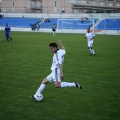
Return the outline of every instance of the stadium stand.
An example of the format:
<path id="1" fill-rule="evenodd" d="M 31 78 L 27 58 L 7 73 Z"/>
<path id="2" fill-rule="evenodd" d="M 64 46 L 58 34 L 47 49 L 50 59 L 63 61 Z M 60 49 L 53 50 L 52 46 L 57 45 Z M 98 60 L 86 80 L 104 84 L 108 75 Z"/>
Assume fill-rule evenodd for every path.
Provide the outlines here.
<path id="1" fill-rule="evenodd" d="M 97 23 L 98 19 L 94 18 L 95 19 L 89 19 L 88 21 L 82 21 L 79 19 L 69 19 L 71 18 L 66 19 L 50 18 L 49 21 L 45 21 L 45 20 L 44 18 L 42 22 L 40 18 L 36 18 L 14 17 L 4 17 L 0 19 L 0 26 L 3 27 L 6 25 L 7 22 L 11 27 L 30 28 L 32 28 L 36 23 L 40 23 L 38 24 L 38 28 L 44 28 L 51 29 L 53 24 L 56 24 L 57 28 L 60 29 L 85 29 L 89 27 L 92 27 L 93 23 L 93 20 L 94 20 L 95 25 Z M 120 19 L 108 19 L 108 18 L 103 20 L 95 26 L 95 30 L 120 30 Z"/>
<path id="2" fill-rule="evenodd" d="M 32 18 L 16 17 L 5 17 L 1 19 L 0 22 L 0 26 L 4 27 L 6 24 L 7 23 L 12 27 L 28 28 L 32 27 L 34 24 L 39 23 L 39 28 L 44 28 L 51 29 L 53 24 L 56 24 L 57 26 L 57 28 L 62 29 L 85 29 L 91 26 L 92 26 L 93 22 L 93 20 L 83 21 L 76 19 L 64 19 L 60 20 L 57 18 L 52 18 L 48 21 L 44 21 L 45 19 L 42 21 L 40 21 L 40 18 Z M 96 21 L 99 19 L 94 19 L 96 23 Z"/>
<path id="3" fill-rule="evenodd" d="M 24 18 L 20 17 L 5 17 L 1 19 L 0 20 L 0 26 L 4 27 L 6 24 L 7 23 L 12 27 L 21 27 L 26 28 L 27 27 L 31 27 L 31 25 L 36 23 L 40 21 L 40 18 L 26 18 L 22 17 Z"/>
<path id="4" fill-rule="evenodd" d="M 56 24 L 57 26 L 57 22 L 58 18 L 51 18 L 50 21 L 46 22 L 47 21 L 40 22 L 42 23 L 38 26 L 41 28 L 48 28 L 49 29 L 50 28 L 51 29 L 53 24 Z"/>
<path id="5" fill-rule="evenodd" d="M 105 19 L 101 21 L 95 28 L 95 29 L 100 30 L 120 30 L 120 19 Z"/>

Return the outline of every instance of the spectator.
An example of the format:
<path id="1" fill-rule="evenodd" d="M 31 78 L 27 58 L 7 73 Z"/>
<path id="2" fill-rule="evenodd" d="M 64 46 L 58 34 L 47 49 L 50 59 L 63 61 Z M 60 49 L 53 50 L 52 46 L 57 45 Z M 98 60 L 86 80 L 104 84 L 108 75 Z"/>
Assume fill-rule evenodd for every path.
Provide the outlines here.
<path id="1" fill-rule="evenodd" d="M 0 19 L 4 17 L 4 15 L 0 14 Z"/>

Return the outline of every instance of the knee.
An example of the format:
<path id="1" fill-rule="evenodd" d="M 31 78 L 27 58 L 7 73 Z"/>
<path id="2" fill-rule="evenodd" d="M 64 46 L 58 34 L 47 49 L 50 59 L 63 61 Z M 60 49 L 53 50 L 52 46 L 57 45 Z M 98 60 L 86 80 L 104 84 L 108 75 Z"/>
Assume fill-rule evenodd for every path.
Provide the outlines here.
<path id="1" fill-rule="evenodd" d="M 45 84 L 44 80 L 40 83 Z"/>
<path id="2" fill-rule="evenodd" d="M 56 88 L 61 88 L 61 83 L 56 83 L 54 84 Z"/>
<path id="3" fill-rule="evenodd" d="M 47 79 L 43 79 L 45 80 L 42 80 L 42 84 L 47 84 L 49 81 Z"/>

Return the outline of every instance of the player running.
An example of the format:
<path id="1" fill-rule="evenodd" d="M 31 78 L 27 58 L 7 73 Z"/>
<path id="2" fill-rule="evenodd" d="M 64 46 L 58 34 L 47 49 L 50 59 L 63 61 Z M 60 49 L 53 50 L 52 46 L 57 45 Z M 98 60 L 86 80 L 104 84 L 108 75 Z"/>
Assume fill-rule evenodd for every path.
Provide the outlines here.
<path id="1" fill-rule="evenodd" d="M 95 52 L 92 46 L 93 44 L 93 39 L 95 38 L 95 34 L 91 32 L 90 33 L 90 28 L 87 28 L 87 32 L 85 36 L 86 39 L 87 37 L 88 47 L 89 51 L 90 49 L 90 54 L 93 55 L 95 55 Z"/>

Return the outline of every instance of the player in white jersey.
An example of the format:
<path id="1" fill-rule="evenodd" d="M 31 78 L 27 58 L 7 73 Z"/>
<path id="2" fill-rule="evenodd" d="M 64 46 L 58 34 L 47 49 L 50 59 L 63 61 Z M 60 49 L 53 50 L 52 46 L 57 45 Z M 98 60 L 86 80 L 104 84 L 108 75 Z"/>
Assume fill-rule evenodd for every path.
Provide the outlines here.
<path id="1" fill-rule="evenodd" d="M 90 32 L 90 28 L 87 28 L 87 32 L 85 36 L 86 39 L 87 37 L 88 47 L 89 51 L 90 49 L 90 54 L 93 55 L 95 55 L 95 52 L 92 46 L 93 44 L 93 39 L 95 38 L 95 34 L 92 32 Z"/>
<path id="2" fill-rule="evenodd" d="M 71 82 L 61 82 L 61 79 L 64 79 L 63 69 L 64 55 L 66 54 L 65 47 L 63 45 L 61 40 L 59 40 L 59 44 L 61 45 L 61 49 L 58 49 L 58 47 L 56 43 L 50 43 L 49 46 L 52 53 L 54 53 L 53 58 L 53 60 L 51 68 L 52 72 L 44 79 L 43 79 L 41 84 L 40 86 L 34 95 L 33 95 L 29 97 L 34 99 L 38 94 L 42 93 L 42 92 L 45 88 L 47 83 L 52 82 L 54 82 L 54 84 L 56 88 L 71 87 L 76 87 L 82 89 L 82 87 L 79 83 L 75 82 L 69 83 Z"/>

